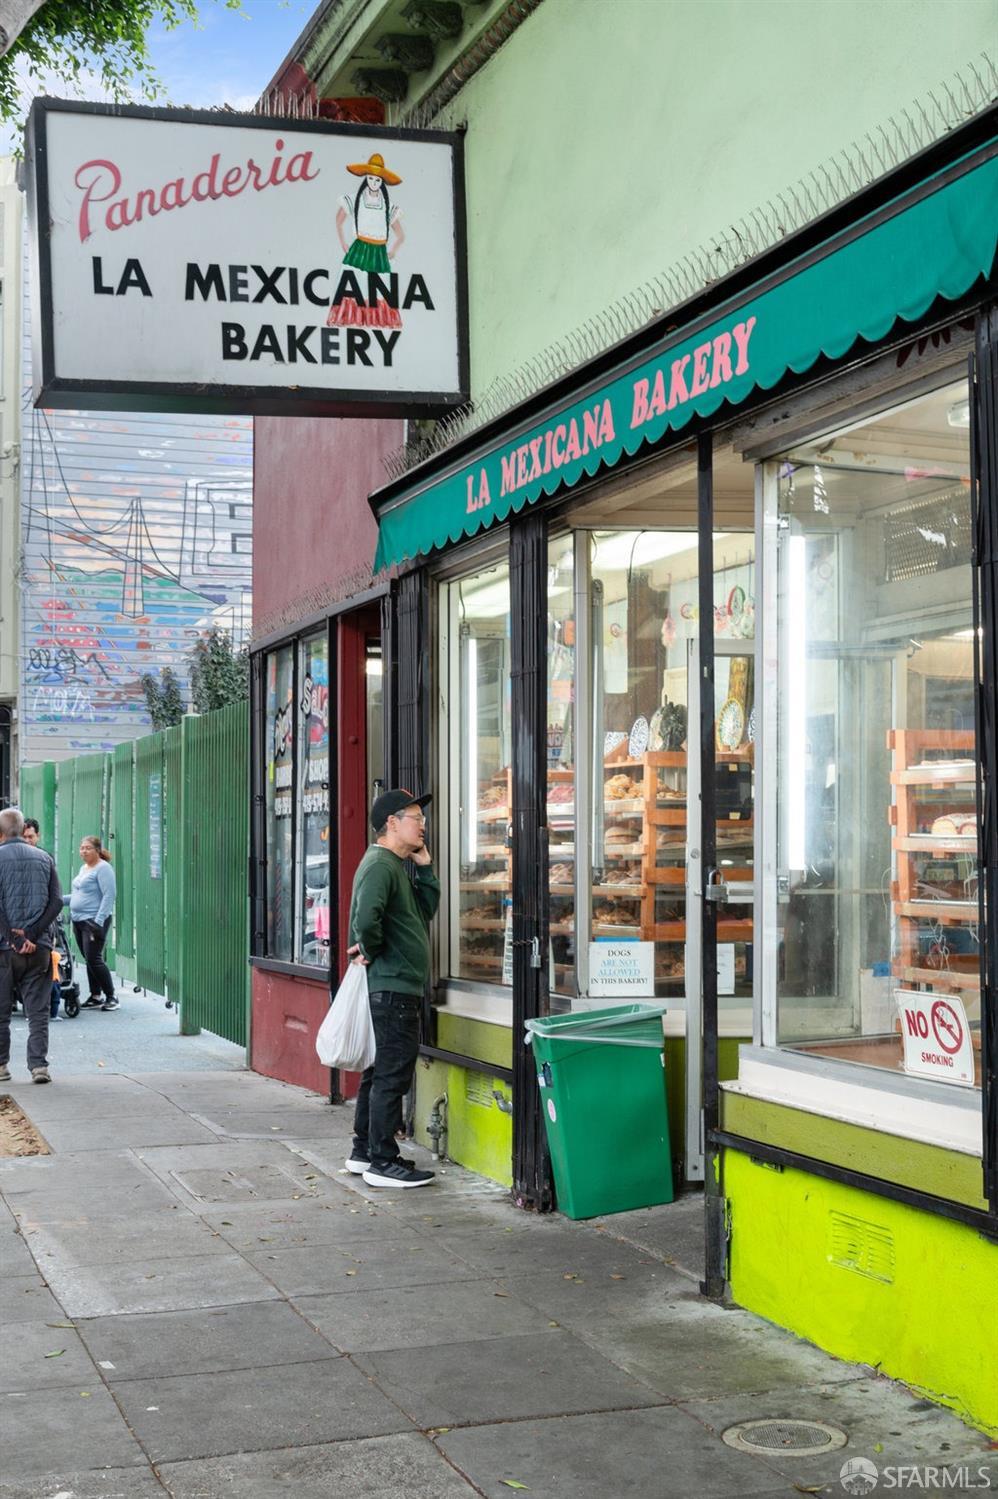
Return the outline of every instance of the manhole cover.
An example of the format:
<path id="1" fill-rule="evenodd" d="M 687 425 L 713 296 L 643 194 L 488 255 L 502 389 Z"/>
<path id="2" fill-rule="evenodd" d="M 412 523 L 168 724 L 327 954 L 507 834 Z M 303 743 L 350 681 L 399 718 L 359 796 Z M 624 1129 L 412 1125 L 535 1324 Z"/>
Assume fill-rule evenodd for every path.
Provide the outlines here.
<path id="1" fill-rule="evenodd" d="M 759 1454 L 780 1451 L 791 1451 L 798 1456 L 818 1455 L 844 1446 L 847 1441 L 847 1433 L 820 1422 L 791 1419 L 767 1419 L 740 1423 L 722 1432 L 723 1442 L 737 1450 Z"/>

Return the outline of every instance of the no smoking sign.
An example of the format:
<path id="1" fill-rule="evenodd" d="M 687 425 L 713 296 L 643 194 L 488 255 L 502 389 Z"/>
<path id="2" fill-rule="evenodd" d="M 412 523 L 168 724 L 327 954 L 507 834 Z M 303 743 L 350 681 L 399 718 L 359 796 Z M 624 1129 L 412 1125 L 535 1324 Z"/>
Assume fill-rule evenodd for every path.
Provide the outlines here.
<path id="1" fill-rule="evenodd" d="M 936 994 L 898 989 L 895 995 L 899 1009 L 904 1047 L 904 1063 L 906 1072 L 964 1085 L 974 1085 L 974 1055 L 966 1014 L 961 999 L 955 995 L 943 997 Z"/>

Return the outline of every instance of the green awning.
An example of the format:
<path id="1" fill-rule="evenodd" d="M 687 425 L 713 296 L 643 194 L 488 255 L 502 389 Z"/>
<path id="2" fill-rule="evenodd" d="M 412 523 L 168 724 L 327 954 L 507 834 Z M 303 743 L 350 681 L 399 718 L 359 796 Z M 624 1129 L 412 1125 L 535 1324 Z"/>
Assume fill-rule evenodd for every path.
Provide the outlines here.
<path id="1" fill-rule="evenodd" d="M 958 300 L 992 270 L 998 238 L 998 157 L 993 156 L 953 177 L 953 167 L 922 186 L 915 202 L 899 198 L 894 215 L 883 219 L 883 210 L 820 249 L 803 257 L 768 288 L 758 286 L 725 303 L 694 329 L 672 331 L 652 353 L 578 398 L 567 400 L 527 426 L 513 428 L 443 477 L 431 478 L 390 499 L 380 509 L 375 571 L 474 535 L 561 488 L 569 487 L 685 426 L 695 416 L 708 417 L 724 405 L 735 407 L 754 391 L 772 389 L 788 372 L 803 374 L 822 356 L 839 360 L 861 339 L 872 344 L 884 338 L 898 321 L 918 321 L 937 298 Z"/>

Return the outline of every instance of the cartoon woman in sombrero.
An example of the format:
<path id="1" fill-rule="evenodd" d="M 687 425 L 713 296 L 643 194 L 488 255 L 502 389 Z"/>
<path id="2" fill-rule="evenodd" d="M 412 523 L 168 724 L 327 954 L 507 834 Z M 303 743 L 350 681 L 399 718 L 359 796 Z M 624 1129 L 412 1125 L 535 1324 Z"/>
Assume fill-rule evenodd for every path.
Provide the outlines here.
<path id="1" fill-rule="evenodd" d="M 400 208 L 391 202 L 387 187 L 398 185 L 403 179 L 387 167 L 381 154 L 375 152 L 366 163 L 349 164 L 347 169 L 353 176 L 365 178 L 354 196 L 344 195 L 339 201 L 335 221 L 337 234 L 344 253 L 343 264 L 365 273 L 389 274 L 393 260 L 405 239 Z M 401 327 L 401 318 L 397 309 L 389 307 L 380 297 L 375 307 L 360 307 L 353 298 L 348 298 L 332 308 L 326 322 L 330 325 Z M 348 244 L 345 230 L 349 220 L 352 228 L 352 241 Z"/>

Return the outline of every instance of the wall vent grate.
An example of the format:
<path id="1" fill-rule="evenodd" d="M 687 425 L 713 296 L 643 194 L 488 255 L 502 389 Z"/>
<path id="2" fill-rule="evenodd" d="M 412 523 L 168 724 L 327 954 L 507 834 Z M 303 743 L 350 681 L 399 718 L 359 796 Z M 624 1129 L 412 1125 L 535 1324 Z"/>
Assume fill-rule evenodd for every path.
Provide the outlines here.
<path id="1" fill-rule="evenodd" d="M 832 1210 L 829 1216 L 828 1241 L 828 1260 L 837 1266 L 891 1285 L 895 1278 L 895 1248 L 892 1232 L 884 1226 Z"/>

